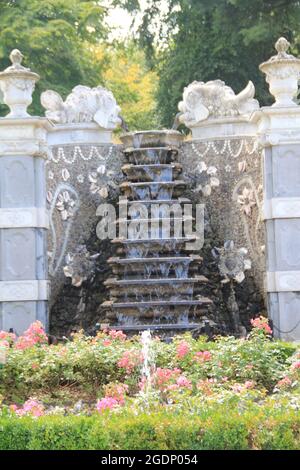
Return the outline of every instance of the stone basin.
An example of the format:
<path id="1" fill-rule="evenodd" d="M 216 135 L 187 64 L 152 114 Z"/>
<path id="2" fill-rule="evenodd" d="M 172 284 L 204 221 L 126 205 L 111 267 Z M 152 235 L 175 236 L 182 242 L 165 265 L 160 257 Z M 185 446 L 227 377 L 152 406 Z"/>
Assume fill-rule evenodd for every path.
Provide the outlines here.
<path id="1" fill-rule="evenodd" d="M 147 131 L 133 132 L 126 133 L 120 136 L 122 143 L 127 147 L 139 148 L 148 147 L 158 147 L 175 146 L 179 147 L 184 137 L 179 131 L 173 130 L 151 130 Z"/>

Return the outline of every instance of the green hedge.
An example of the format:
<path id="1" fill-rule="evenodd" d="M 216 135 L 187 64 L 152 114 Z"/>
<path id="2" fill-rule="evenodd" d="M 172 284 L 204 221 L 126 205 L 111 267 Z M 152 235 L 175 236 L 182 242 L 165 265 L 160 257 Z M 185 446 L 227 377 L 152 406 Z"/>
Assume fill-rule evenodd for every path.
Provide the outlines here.
<path id="1" fill-rule="evenodd" d="M 79 416 L 46 416 L 38 418 L 21 417 L 0 417 L 0 450 L 81 450 L 86 449 L 109 450 L 163 450 L 168 449 L 172 450 L 237 449 L 300 449 L 300 416 L 298 410 L 285 412 L 266 410 L 258 408 L 240 415 L 238 410 L 219 409 L 212 412 L 203 412 L 203 415 L 172 414 L 168 412 L 136 415 L 130 414 Z"/>

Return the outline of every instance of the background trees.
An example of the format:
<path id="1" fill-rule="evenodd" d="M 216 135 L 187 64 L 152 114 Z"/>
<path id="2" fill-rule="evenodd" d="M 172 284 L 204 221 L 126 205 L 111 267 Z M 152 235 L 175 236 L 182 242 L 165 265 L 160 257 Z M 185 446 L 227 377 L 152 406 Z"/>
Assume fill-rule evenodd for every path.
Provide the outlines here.
<path id="1" fill-rule="evenodd" d="M 262 105 L 271 103 L 264 79 L 258 68 L 259 63 L 274 54 L 273 44 L 281 34 L 291 40 L 296 55 L 300 46 L 298 27 L 300 16 L 300 0 L 92 0 L 0 0 L 0 70 L 9 65 L 8 55 L 13 48 L 20 48 L 26 57 L 25 64 L 41 74 L 41 80 L 30 111 L 37 114 L 43 113 L 39 103 L 40 92 L 48 88 L 56 90 L 64 97 L 79 83 L 91 86 L 101 84 L 112 89 L 132 130 L 170 125 L 174 119 L 184 86 L 194 80 L 222 79 L 237 92 L 243 88 L 249 79 L 255 83 L 257 97 Z M 109 8 L 120 6 L 132 13 L 133 22 L 139 11 L 143 18 L 133 40 L 132 33 L 128 32 L 129 39 L 120 44 L 111 38 L 108 19 Z M 0 116 L 6 111 L 4 105 L 0 105 Z"/>
<path id="2" fill-rule="evenodd" d="M 145 14 L 143 24 L 139 31 L 140 41 L 148 50 L 149 64 L 158 70 L 159 80 L 157 98 L 163 125 L 169 126 L 173 120 L 184 86 L 196 79 L 205 81 L 218 78 L 223 80 L 237 92 L 245 86 L 248 80 L 252 80 L 256 87 L 256 95 L 262 105 L 270 104 L 270 99 L 264 79 L 257 66 L 275 53 L 274 43 L 281 34 L 294 43 L 294 49 L 298 48 L 299 35 L 298 31 L 300 8 L 300 1 L 293 0 L 168 0 L 169 9 L 161 22 L 160 34 L 156 34 L 153 24 L 157 24 L 159 1 L 151 0 Z M 166 44 L 161 50 L 153 47 L 158 38 Z"/>
<path id="3" fill-rule="evenodd" d="M 52 88 L 65 96 L 76 84 L 96 85 L 101 79 L 101 72 L 102 64 L 94 61 L 90 45 L 104 38 L 107 33 L 103 20 L 106 11 L 94 1 L 68 0 L 0 0 L 0 69 L 2 70 L 10 64 L 8 56 L 13 47 L 21 50 L 25 56 L 24 64 L 41 75 L 41 80 L 37 85 L 37 89 L 31 109 L 32 113 L 43 113 L 38 99 L 41 91 L 48 88 Z M 4 112 L 5 108 L 2 104 L 0 111 Z"/>

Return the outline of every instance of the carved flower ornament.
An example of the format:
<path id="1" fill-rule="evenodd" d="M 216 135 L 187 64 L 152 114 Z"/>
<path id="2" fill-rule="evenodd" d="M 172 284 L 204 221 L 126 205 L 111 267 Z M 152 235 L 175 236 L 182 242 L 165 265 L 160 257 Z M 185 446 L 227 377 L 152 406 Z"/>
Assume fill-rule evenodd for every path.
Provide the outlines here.
<path id="1" fill-rule="evenodd" d="M 58 195 L 58 197 L 56 205 L 57 210 L 60 211 L 62 220 L 64 221 L 73 216 L 74 215 L 75 207 L 75 200 L 73 199 L 68 191 L 63 191 L 62 193 Z"/>
<path id="2" fill-rule="evenodd" d="M 241 211 L 245 213 L 246 215 L 250 217 L 252 212 L 252 207 L 256 206 L 256 202 L 254 192 L 253 190 L 246 187 L 245 186 L 241 194 L 237 196 L 237 201 L 241 206 Z"/>
<path id="3" fill-rule="evenodd" d="M 212 250 L 212 254 L 218 261 L 218 266 L 220 274 L 225 278 L 221 282 L 224 284 L 229 282 L 230 280 L 234 280 L 240 284 L 245 278 L 244 271 L 251 269 L 251 259 L 244 259 L 248 252 L 246 248 L 236 248 L 233 241 L 230 240 L 225 242 L 223 248 L 216 248 L 216 247 Z"/>
<path id="4" fill-rule="evenodd" d="M 91 255 L 88 251 L 85 245 L 79 245 L 74 253 L 68 253 L 66 257 L 66 264 L 63 269 L 63 271 L 66 277 L 70 277 L 72 280 L 72 285 L 76 287 L 81 287 L 82 283 L 89 278 L 93 278 L 95 271 L 95 261 L 101 254 L 97 254 Z"/>

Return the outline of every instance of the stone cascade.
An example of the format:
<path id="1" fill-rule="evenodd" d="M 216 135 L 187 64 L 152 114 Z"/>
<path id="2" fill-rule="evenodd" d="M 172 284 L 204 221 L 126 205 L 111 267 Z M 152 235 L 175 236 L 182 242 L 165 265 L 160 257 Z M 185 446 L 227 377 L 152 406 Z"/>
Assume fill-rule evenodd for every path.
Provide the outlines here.
<path id="1" fill-rule="evenodd" d="M 210 300 L 197 294 L 200 286 L 208 280 L 197 273 L 202 260 L 200 256 L 188 250 L 186 244 L 195 240 L 195 235 L 185 236 L 182 231 L 183 217 L 177 217 L 177 211 L 190 201 L 181 197 L 186 183 L 180 179 L 181 167 L 176 161 L 182 134 L 176 131 L 150 131 L 123 135 L 122 140 L 125 146 L 124 154 L 127 162 L 122 169 L 128 180 L 120 186 L 125 198 L 119 202 L 120 209 L 127 207 L 126 218 L 120 217 L 117 223 L 119 227 L 119 236 L 111 242 L 117 246 L 117 256 L 108 260 L 114 275 L 104 283 L 110 290 L 110 300 L 103 303 L 102 307 L 105 311 L 107 321 L 118 328 L 135 330 L 150 329 L 190 329 L 201 326 L 203 317 L 208 311 Z M 126 237 L 120 237 L 121 223 L 126 229 Z"/>

